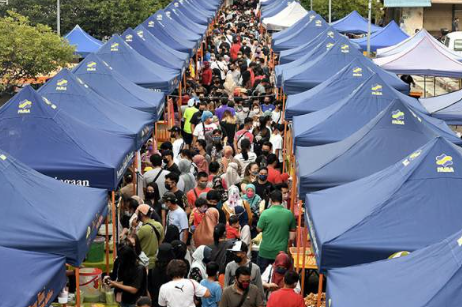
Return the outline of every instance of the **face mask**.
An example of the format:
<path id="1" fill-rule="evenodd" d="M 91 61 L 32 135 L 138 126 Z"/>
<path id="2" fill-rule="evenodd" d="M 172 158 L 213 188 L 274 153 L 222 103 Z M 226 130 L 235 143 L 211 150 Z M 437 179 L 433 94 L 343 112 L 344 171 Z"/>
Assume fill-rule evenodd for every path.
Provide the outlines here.
<path id="1" fill-rule="evenodd" d="M 256 113 L 259 113 L 260 111 L 260 109 L 259 108 L 255 108 L 252 110 Z"/>
<path id="2" fill-rule="evenodd" d="M 126 211 L 124 212 L 125 216 L 131 216 L 130 211 Z"/>
<path id="3" fill-rule="evenodd" d="M 248 111 L 249 113 L 249 108 L 247 107 L 242 108 L 243 111 L 247 113 Z"/>
<path id="4" fill-rule="evenodd" d="M 205 189 L 207 185 L 207 183 L 199 182 L 197 183 L 199 184 L 197 184 L 200 189 Z"/>
<path id="5" fill-rule="evenodd" d="M 221 137 L 213 137 L 213 141 L 216 143 L 220 143 L 221 141 Z"/>
<path id="6" fill-rule="evenodd" d="M 199 207 L 198 209 L 200 213 L 205 213 L 207 211 L 208 207 L 206 206 L 201 206 L 203 207 Z"/>
<path id="7" fill-rule="evenodd" d="M 243 258 L 237 255 L 234 255 L 234 260 L 237 264 L 238 263 L 242 262 L 243 259 L 241 259 Z"/>
<path id="8" fill-rule="evenodd" d="M 266 181 L 267 179 L 267 175 L 259 175 L 259 179 L 262 181 Z"/>
<path id="9" fill-rule="evenodd" d="M 145 194 L 145 198 L 148 199 L 154 199 L 155 195 L 155 193 L 153 192 L 146 192 Z"/>
<path id="10" fill-rule="evenodd" d="M 276 273 L 277 273 L 281 275 L 284 275 L 287 271 L 287 269 L 286 268 L 278 267 L 275 269 Z"/>
<path id="11" fill-rule="evenodd" d="M 262 153 L 262 155 L 267 156 L 269 155 L 269 151 L 264 150 L 260 153 Z"/>
<path id="12" fill-rule="evenodd" d="M 175 138 L 175 134 L 171 133 L 170 137 L 173 138 Z"/>
<path id="13" fill-rule="evenodd" d="M 247 197 L 251 199 L 252 198 L 253 198 L 255 194 L 252 190 L 252 192 L 246 192 Z"/>
<path id="14" fill-rule="evenodd" d="M 254 176 L 258 176 L 258 171 L 254 172 L 250 173 Z"/>
<path id="15" fill-rule="evenodd" d="M 163 159 L 163 161 L 162 159 L 163 163 L 168 164 L 169 163 L 168 159 Z"/>
<path id="16" fill-rule="evenodd" d="M 154 146 L 148 146 L 148 151 L 152 151 L 153 147 Z"/>
<path id="17" fill-rule="evenodd" d="M 171 190 L 171 186 L 169 184 L 165 183 L 165 185 L 164 185 L 167 190 Z"/>
<path id="18" fill-rule="evenodd" d="M 249 282 L 245 282 L 241 283 L 242 282 L 237 282 L 238 287 L 243 290 L 246 290 L 249 286 L 250 283 Z"/>

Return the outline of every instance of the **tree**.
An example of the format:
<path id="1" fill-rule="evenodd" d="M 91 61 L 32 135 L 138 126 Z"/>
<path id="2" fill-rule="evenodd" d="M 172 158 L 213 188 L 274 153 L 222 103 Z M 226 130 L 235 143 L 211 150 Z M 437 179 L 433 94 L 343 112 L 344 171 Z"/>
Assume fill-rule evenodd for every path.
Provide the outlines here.
<path id="1" fill-rule="evenodd" d="M 359 12 L 358 13 L 367 18 L 368 14 L 368 0 L 332 0 L 332 21 L 340 19 L 344 17 L 350 13 L 355 10 Z M 313 10 L 320 14 L 328 22 L 329 0 L 313 0 Z M 380 16 L 381 12 L 382 4 L 374 0 L 372 0 L 372 7 L 373 13 L 372 18 Z M 310 0 L 302 0 L 301 2 L 304 7 L 308 10 L 310 9 Z"/>
<path id="2" fill-rule="evenodd" d="M 74 51 L 74 47 L 70 46 L 66 41 L 58 36 L 47 26 L 38 24 L 34 27 L 30 25 L 28 18 L 13 12 L 8 12 L 8 16 L 0 19 L 0 76 L 2 76 L 2 82 L 0 82 L 0 92 L 7 91 L 11 91 L 14 86 L 19 84 L 22 80 L 48 74 L 56 70 L 61 67 L 65 67 L 73 58 Z"/>

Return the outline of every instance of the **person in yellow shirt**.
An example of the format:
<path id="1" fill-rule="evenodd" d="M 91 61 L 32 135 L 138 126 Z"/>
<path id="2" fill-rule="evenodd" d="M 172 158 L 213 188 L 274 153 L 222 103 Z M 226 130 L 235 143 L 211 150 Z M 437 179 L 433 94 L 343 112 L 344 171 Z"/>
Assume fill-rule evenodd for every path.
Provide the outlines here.
<path id="1" fill-rule="evenodd" d="M 195 113 L 199 111 L 196 107 L 197 99 L 198 98 L 191 98 L 188 102 L 188 106 L 185 111 L 183 115 L 184 122 L 183 131 L 183 138 L 186 145 L 186 146 L 190 147 L 190 146 L 192 142 L 193 138 L 192 134 L 191 119 Z"/>

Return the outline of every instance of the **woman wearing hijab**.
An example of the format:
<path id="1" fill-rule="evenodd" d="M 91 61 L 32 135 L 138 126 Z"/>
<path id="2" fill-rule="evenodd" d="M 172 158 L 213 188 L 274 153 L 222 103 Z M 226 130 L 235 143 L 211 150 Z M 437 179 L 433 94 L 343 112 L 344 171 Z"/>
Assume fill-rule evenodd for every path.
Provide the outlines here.
<path id="1" fill-rule="evenodd" d="M 180 239 L 180 233 L 178 227 L 174 225 L 169 225 L 166 230 L 165 238 L 164 238 L 163 242 L 168 243 L 172 243 L 172 242 Z"/>
<path id="2" fill-rule="evenodd" d="M 251 245 L 252 241 L 251 232 L 251 228 L 250 228 L 252 221 L 252 213 L 247 211 L 245 207 L 238 206 L 234 208 L 234 212 L 235 214 L 238 218 L 240 226 L 240 240 L 247 244 L 249 248 L 248 255 L 250 258 L 251 254 Z"/>
<path id="3" fill-rule="evenodd" d="M 241 198 L 239 189 L 236 185 L 232 186 L 228 189 L 228 200 L 223 204 L 223 208 L 222 208 L 226 215 L 228 220 L 231 215 L 237 215 L 236 210 L 234 210 L 238 207 L 242 207 L 245 211 L 247 216 L 247 222 L 248 222 L 250 226 L 252 222 L 252 213 L 251 208 L 248 202 Z M 240 209 L 239 212 L 241 211 Z"/>
<path id="4" fill-rule="evenodd" d="M 284 284 L 284 276 L 287 271 L 294 271 L 292 260 L 289 255 L 282 251 L 276 256 L 275 262 L 269 265 L 265 270 L 262 275 L 263 286 L 267 294 L 268 299 L 270 294 L 273 291 L 283 288 Z M 294 291 L 300 294 L 300 284 L 298 283 Z"/>
<path id="5" fill-rule="evenodd" d="M 183 179 L 184 185 L 184 189 L 183 191 L 185 194 L 194 188 L 196 184 L 194 175 L 191 172 L 191 168 L 192 164 L 189 160 L 185 159 L 181 159 L 179 162 L 178 166 L 181 173 L 180 178 L 181 179 Z"/>
<path id="6" fill-rule="evenodd" d="M 158 251 L 156 265 L 152 272 L 149 282 L 149 289 L 148 289 L 152 299 L 153 305 L 159 307 L 158 302 L 159 291 L 161 286 L 171 280 L 166 271 L 167 266 L 169 262 L 175 258 L 172 245 L 169 243 L 163 242 L 165 243 L 160 244 Z"/>
<path id="7" fill-rule="evenodd" d="M 194 245 L 197 247 L 203 245 L 209 245 L 214 242 L 213 235 L 215 226 L 219 223 L 219 213 L 217 209 L 210 206 L 206 211 L 203 217 L 201 222 L 195 230 L 193 235 Z"/>
<path id="8" fill-rule="evenodd" d="M 223 176 L 223 178 L 226 184 L 226 188 L 228 188 L 232 186 L 237 185 L 241 182 L 241 178 L 238 171 L 238 164 L 234 162 L 232 162 L 228 164 L 226 171 L 226 172 Z"/>
<path id="9" fill-rule="evenodd" d="M 204 172 L 208 174 L 209 174 L 208 165 L 207 161 L 204 156 L 200 155 L 196 155 L 193 157 L 193 161 L 197 168 L 197 171 L 200 172 Z"/>
<path id="10" fill-rule="evenodd" d="M 223 173 L 225 173 L 228 167 L 229 163 L 231 163 L 233 162 L 238 164 L 238 170 L 240 175 L 241 171 L 241 166 L 238 160 L 233 157 L 233 148 L 230 146 L 225 146 L 223 150 L 223 156 L 221 160 L 221 168 L 220 172 Z"/>
<path id="11" fill-rule="evenodd" d="M 198 247 L 192 256 L 193 260 L 192 264 L 190 269 L 188 278 L 192 279 L 200 283 L 202 279 L 207 278 L 206 269 L 206 264 L 210 261 L 211 255 L 211 248 L 207 246 L 203 245 Z"/>
<path id="12" fill-rule="evenodd" d="M 253 213 L 258 213 L 260 208 L 260 204 L 262 200 L 260 196 L 256 193 L 256 188 L 254 184 L 247 184 L 246 188 L 245 189 L 243 199 L 248 202 L 251 209 Z"/>

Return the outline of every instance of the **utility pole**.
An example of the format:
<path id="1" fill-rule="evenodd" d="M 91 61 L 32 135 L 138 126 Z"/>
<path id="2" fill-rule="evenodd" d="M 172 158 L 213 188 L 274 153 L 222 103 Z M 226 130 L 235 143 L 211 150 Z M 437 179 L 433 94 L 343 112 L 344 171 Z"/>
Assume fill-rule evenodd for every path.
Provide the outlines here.
<path id="1" fill-rule="evenodd" d="M 332 21 L 332 0 L 329 0 L 329 25 Z"/>
<path id="2" fill-rule="evenodd" d="M 310 3 L 310 11 L 313 11 L 313 0 L 311 0 Z M 453 19 L 454 19 L 454 18 L 453 17 Z"/>
<path id="3" fill-rule="evenodd" d="M 369 0 L 368 5 L 368 25 L 367 42 L 367 55 L 370 56 L 370 52 L 371 48 L 370 43 L 371 35 L 371 31 L 372 7 L 372 0 Z"/>
<path id="4" fill-rule="evenodd" d="M 57 33 L 60 37 L 60 0 L 57 0 Z"/>

